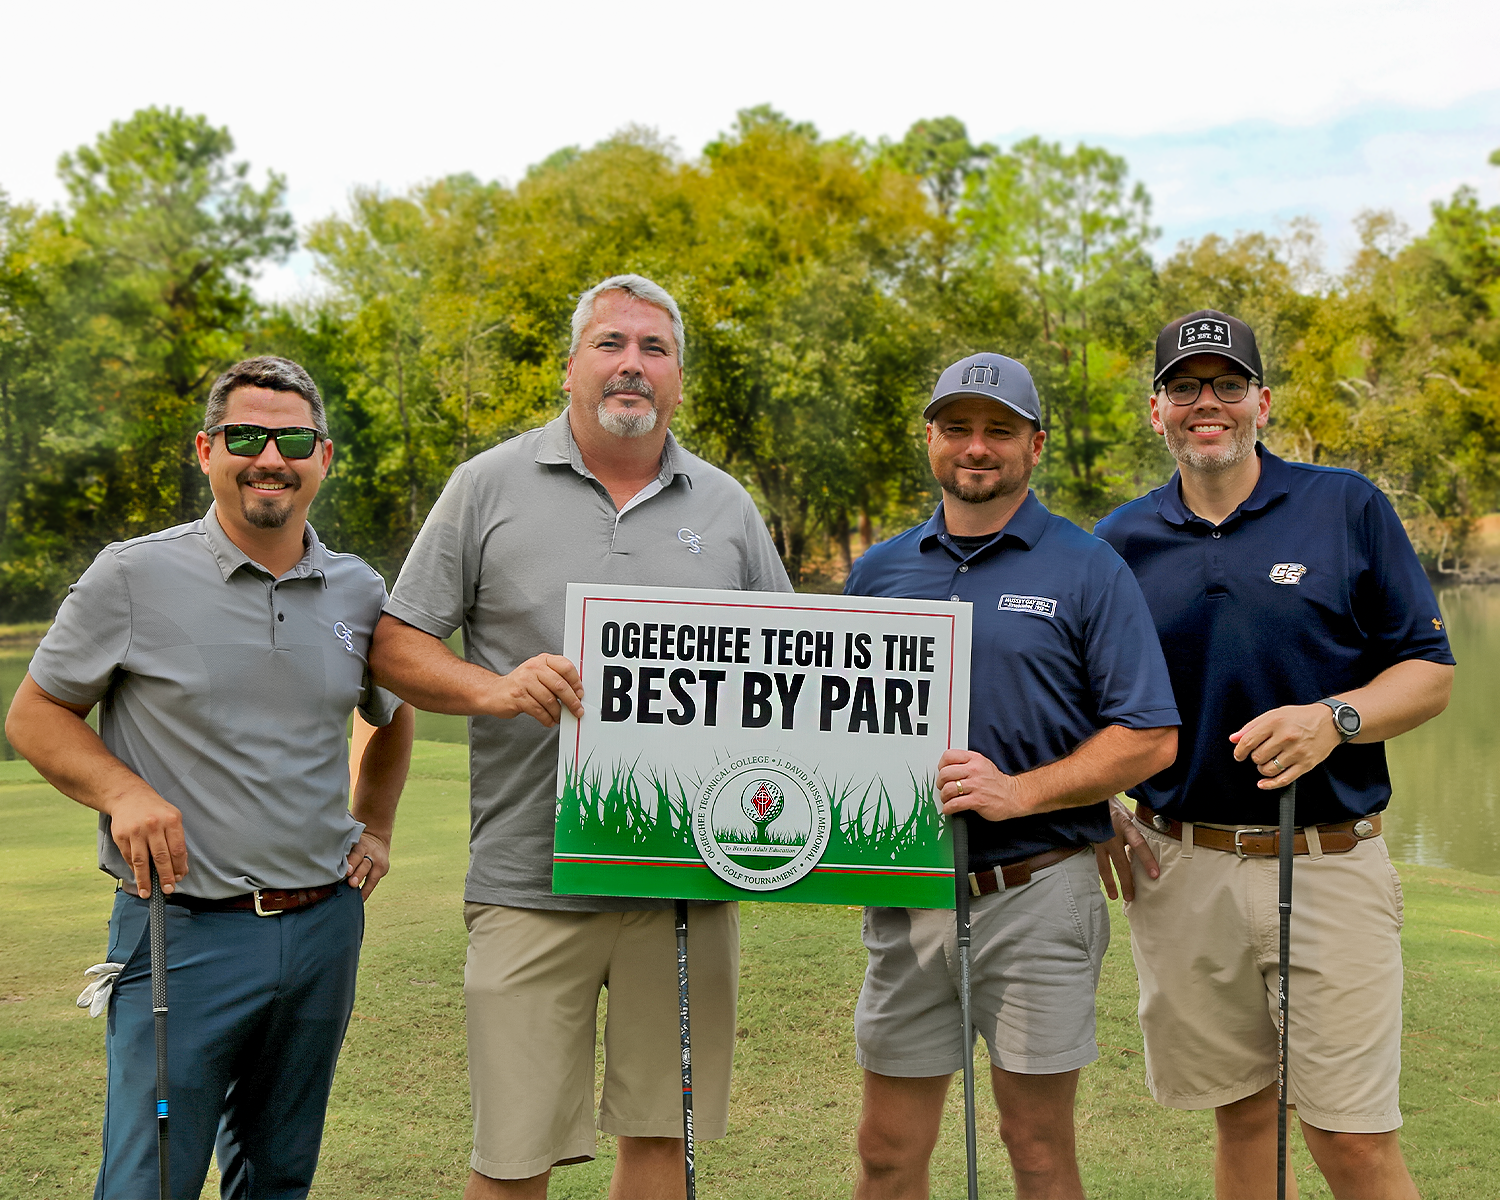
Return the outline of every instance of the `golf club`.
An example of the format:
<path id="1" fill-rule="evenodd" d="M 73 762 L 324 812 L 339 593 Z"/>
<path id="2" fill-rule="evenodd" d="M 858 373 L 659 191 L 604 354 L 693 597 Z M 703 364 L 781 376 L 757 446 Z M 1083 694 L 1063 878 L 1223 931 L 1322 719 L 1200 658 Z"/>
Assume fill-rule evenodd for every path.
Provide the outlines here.
<path id="1" fill-rule="evenodd" d="M 687 946 L 687 921 L 688 911 L 686 899 L 677 899 L 675 905 L 681 1058 L 681 1075 L 683 1106 L 684 1156 L 687 1200 L 695 1200 L 696 1194 L 695 1176 L 692 1085 Z"/>
<path id="2" fill-rule="evenodd" d="M 978 1200 L 977 1165 L 977 1141 L 971 1000 L 970 956 L 971 940 L 968 829 L 965 817 L 960 813 L 952 818 L 953 847 L 955 867 L 956 937 L 959 966 L 959 985 L 963 1032 L 963 1076 L 967 1178 L 968 1200 Z"/>
<path id="3" fill-rule="evenodd" d="M 167 1043 L 167 978 L 164 898 L 155 862 L 150 864 L 151 892 L 148 911 L 149 922 L 151 983 L 155 1031 L 156 1071 L 156 1097 L 159 1192 L 160 1200 L 170 1200 L 169 1162 Z"/>
<path id="4" fill-rule="evenodd" d="M 1294 850 L 1296 784 L 1293 780 L 1280 794 L 1278 850 L 1279 916 L 1279 1012 L 1278 1047 L 1277 1200 L 1285 1200 L 1287 1192 L 1287 1066 L 1290 923 Z"/>

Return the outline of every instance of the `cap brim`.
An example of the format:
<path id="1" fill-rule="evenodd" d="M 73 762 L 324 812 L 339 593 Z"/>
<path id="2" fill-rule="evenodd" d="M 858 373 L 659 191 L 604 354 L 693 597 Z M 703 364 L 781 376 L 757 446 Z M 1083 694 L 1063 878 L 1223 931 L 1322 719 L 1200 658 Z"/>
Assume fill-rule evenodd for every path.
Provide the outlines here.
<path id="1" fill-rule="evenodd" d="M 1153 387 L 1159 386 L 1164 375 L 1180 362 L 1192 357 L 1206 355 L 1214 355 L 1225 358 L 1239 365 L 1252 377 L 1259 379 L 1259 374 L 1253 366 L 1237 355 L 1221 348 L 1209 347 L 1200 347 L 1178 353 L 1175 357 L 1157 371 L 1153 379 Z"/>
<path id="2" fill-rule="evenodd" d="M 1034 415 L 1010 401 L 984 393 L 959 391 L 950 393 L 930 401 L 923 411 L 924 419 L 930 420 L 943 408 L 955 400 L 966 398 L 975 398 L 1001 404 L 1009 408 L 1029 421 L 1040 423 L 1039 416 Z"/>

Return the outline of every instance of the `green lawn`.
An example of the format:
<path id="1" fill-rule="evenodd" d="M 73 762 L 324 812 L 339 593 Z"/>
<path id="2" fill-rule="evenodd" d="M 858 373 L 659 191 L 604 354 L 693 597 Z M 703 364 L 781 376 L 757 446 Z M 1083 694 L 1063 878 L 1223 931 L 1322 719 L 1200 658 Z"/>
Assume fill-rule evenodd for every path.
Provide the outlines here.
<path id="1" fill-rule="evenodd" d="M 465 755 L 461 746 L 420 742 L 398 829 L 394 872 L 371 900 L 360 995 L 335 1087 L 316 1197 L 457 1197 L 467 1172 L 468 1122 L 461 986 L 464 945 L 461 900 L 467 830 Z M 52 793 L 20 762 L 0 764 L 0 1166 L 0 1197 L 86 1195 L 93 1185 L 104 1076 L 102 1024 L 74 1007 L 84 968 L 102 958 L 112 883 L 94 869 L 92 814 Z M 705 1198 L 838 1197 L 851 1190 L 860 1075 L 853 1061 L 851 1020 L 863 965 L 857 910 L 755 903 L 744 905 L 740 1038 L 729 1138 L 700 1148 L 700 1189 Z M 1491 1200 L 1500 1190 L 1500 878 L 1406 866 L 1407 997 L 1403 1140 L 1423 1196 Z M 1135 983 L 1119 911 L 1100 994 L 1100 1061 L 1084 1071 L 1078 1111 L 1081 1160 L 1091 1197 L 1211 1196 L 1209 1117 L 1157 1108 L 1146 1095 L 1134 1009 Z M 955 1101 L 934 1165 L 935 1196 L 962 1195 L 962 1120 Z M 603 1197 L 612 1159 L 604 1141 L 597 1162 L 557 1171 L 551 1195 L 561 1198 Z M 981 1187 L 987 1197 L 1011 1194 L 990 1102 L 982 1106 Z M 1328 1195 L 1299 1144 L 1297 1160 L 1303 1197 Z"/>

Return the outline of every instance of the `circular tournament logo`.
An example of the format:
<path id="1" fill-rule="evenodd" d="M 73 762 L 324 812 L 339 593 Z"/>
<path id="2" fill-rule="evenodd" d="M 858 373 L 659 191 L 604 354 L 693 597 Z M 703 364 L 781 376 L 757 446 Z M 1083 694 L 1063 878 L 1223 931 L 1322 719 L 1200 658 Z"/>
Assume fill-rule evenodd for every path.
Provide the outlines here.
<path id="1" fill-rule="evenodd" d="M 734 886 L 751 891 L 770 891 L 784 888 L 807 875 L 817 864 L 828 846 L 832 815 L 828 800 L 814 776 L 802 764 L 784 755 L 746 755 L 721 766 L 709 777 L 695 801 L 691 820 L 695 843 L 704 861 L 717 876 Z"/>

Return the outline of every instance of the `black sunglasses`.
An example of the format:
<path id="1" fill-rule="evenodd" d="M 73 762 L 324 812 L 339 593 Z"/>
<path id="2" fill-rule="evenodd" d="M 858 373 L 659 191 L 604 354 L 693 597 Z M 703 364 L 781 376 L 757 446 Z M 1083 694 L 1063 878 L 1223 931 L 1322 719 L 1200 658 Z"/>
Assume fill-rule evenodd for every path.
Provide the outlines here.
<path id="1" fill-rule="evenodd" d="M 322 434 L 316 429 L 305 427 L 290 427 L 272 428 L 251 424 L 220 424 L 204 430 L 211 439 L 215 433 L 223 432 L 225 449 L 232 455 L 243 457 L 256 457 L 263 451 L 269 438 L 274 438 L 278 451 L 285 460 L 306 459 L 312 455 Z"/>

